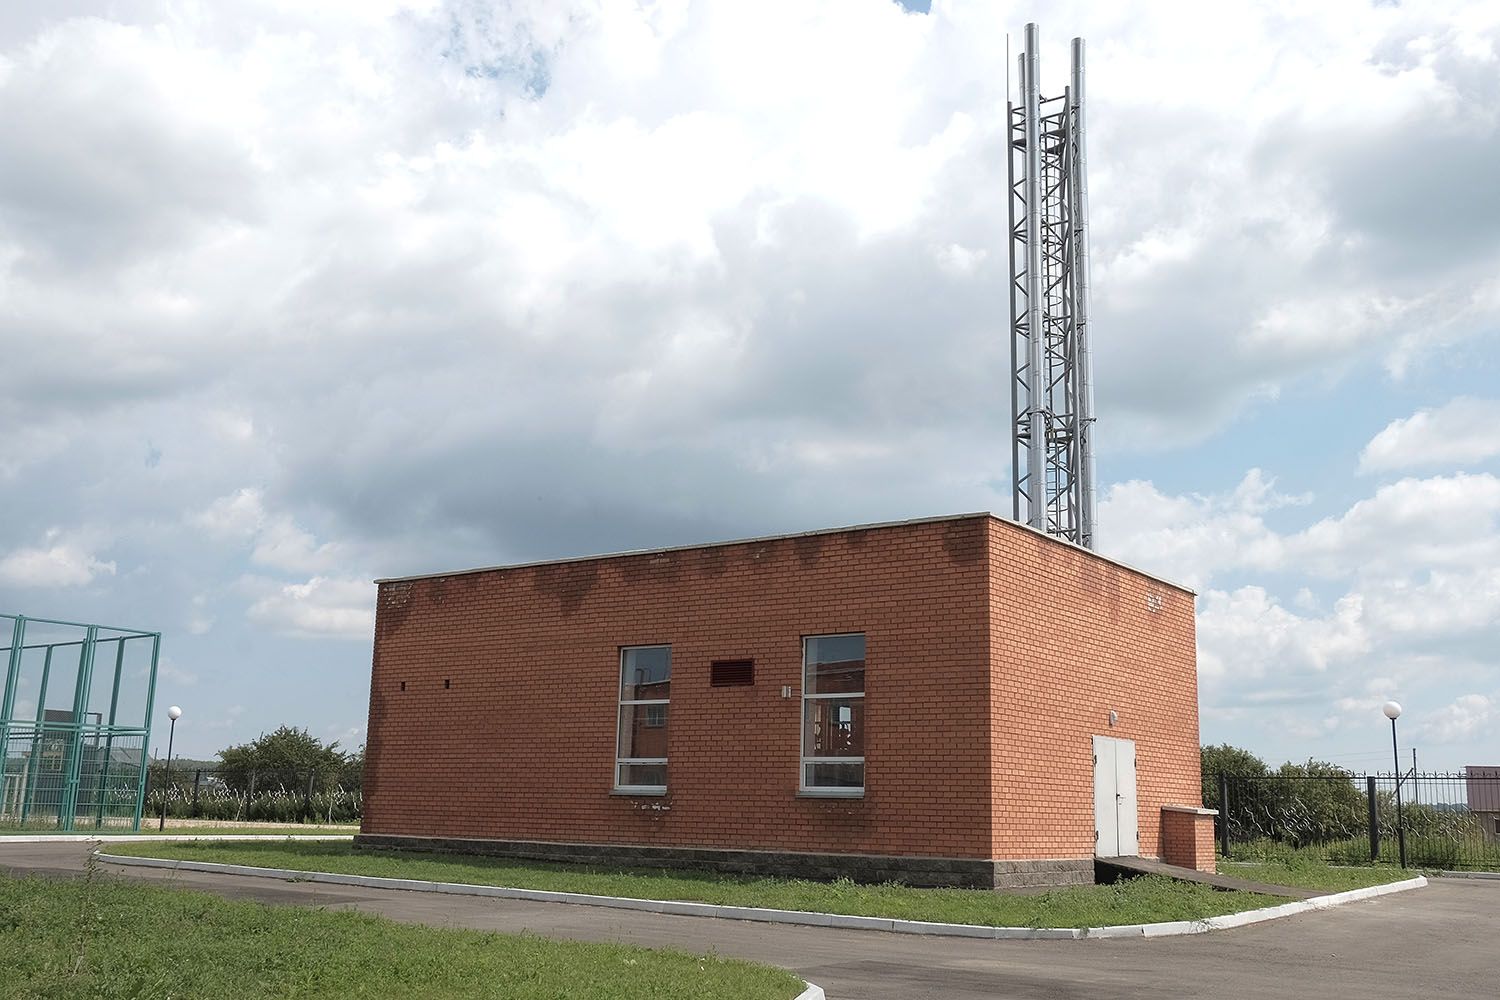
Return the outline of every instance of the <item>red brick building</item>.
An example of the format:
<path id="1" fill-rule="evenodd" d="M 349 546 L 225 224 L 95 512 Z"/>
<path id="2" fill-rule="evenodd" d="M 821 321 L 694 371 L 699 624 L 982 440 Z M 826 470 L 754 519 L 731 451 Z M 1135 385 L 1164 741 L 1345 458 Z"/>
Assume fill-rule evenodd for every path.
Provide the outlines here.
<path id="1" fill-rule="evenodd" d="M 984 886 L 1091 880 L 1095 854 L 1160 856 L 1189 865 L 1212 865 L 1212 827 L 1199 812 L 1199 757 L 1193 595 L 1182 588 L 987 513 L 724 543 L 379 581 L 361 843 L 546 857 Z"/>

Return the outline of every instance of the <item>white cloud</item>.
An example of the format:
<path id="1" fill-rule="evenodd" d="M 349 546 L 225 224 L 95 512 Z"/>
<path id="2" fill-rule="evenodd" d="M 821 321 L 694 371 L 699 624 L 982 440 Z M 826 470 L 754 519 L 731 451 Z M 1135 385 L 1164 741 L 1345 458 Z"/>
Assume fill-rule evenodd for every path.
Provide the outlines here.
<path id="1" fill-rule="evenodd" d="M 196 722 L 197 728 L 213 731 L 228 731 L 238 729 L 241 725 L 246 712 L 245 706 L 241 704 L 234 704 L 223 710 L 223 714 L 216 717 L 212 717 Z"/>
<path id="2" fill-rule="evenodd" d="M 1500 562 L 1500 478 L 1489 474 L 1460 474 L 1422 479 L 1410 478 L 1380 487 L 1373 496 L 1356 502 L 1346 512 L 1320 521 L 1284 541 L 1288 557 L 1306 569 L 1325 576 L 1344 577 L 1360 574 L 1398 573 L 1420 567 L 1443 568 L 1476 568 Z"/>
<path id="3" fill-rule="evenodd" d="M 1415 738 L 1442 744 L 1469 742 L 1492 733 L 1494 722 L 1500 721 L 1500 712 L 1495 699 L 1481 694 L 1471 693 L 1459 697 L 1447 705 L 1419 717 L 1414 733 Z"/>
<path id="4" fill-rule="evenodd" d="M 315 577 L 304 583 L 277 584 L 266 581 L 247 581 L 248 586 L 264 593 L 249 606 L 248 617 L 254 623 L 268 627 L 282 634 L 306 638 L 333 638 L 371 641 L 374 633 L 374 587 L 365 580 Z"/>
<path id="5" fill-rule="evenodd" d="M 1302 672 L 1322 672 L 1335 664 L 1347 662 L 1368 652 L 1372 645 L 1364 620 L 1362 601 L 1357 594 L 1341 598 L 1330 615 L 1320 618 L 1299 616 L 1283 607 L 1261 587 L 1247 586 L 1232 592 L 1211 591 L 1200 597 L 1198 618 L 1201 673 L 1207 678 L 1230 678 L 1238 685 L 1270 676 L 1280 684 Z"/>
<path id="6" fill-rule="evenodd" d="M 1145 482 L 1123 483 L 1110 491 L 1100 517 L 1108 517 L 1110 554 L 1123 554 L 1146 569 L 1180 566 L 1200 588 L 1197 625 L 1203 715 L 1207 726 L 1262 726 L 1265 742 L 1317 745 L 1327 739 L 1366 740 L 1384 699 L 1402 697 L 1419 722 L 1415 738 L 1454 746 L 1479 740 L 1486 720 L 1497 717 L 1490 695 L 1463 695 L 1442 709 L 1421 709 L 1465 689 L 1461 685 L 1493 683 L 1500 665 L 1500 479 L 1485 474 L 1410 478 L 1380 487 L 1348 508 L 1302 529 L 1273 530 L 1265 515 L 1289 507 L 1268 478 L 1253 470 L 1234 492 L 1216 496 L 1172 496 Z M 1262 580 L 1230 589 L 1210 586 L 1219 579 Z"/>
<path id="7" fill-rule="evenodd" d="M 363 746 L 365 740 L 366 726 L 362 725 L 350 725 L 342 726 L 334 724 L 324 728 L 324 742 L 337 742 L 342 750 L 346 752 L 352 752 Z"/>
<path id="8" fill-rule="evenodd" d="M 1438 408 L 1420 410 L 1411 416 L 1393 421 L 1377 434 L 1366 446 L 1360 456 L 1360 470 L 1366 473 L 1403 469 L 1427 465 L 1463 465 L 1482 461 L 1500 455 L 1500 401 L 1459 397 Z"/>
<path id="9" fill-rule="evenodd" d="M 208 633 L 214 625 L 215 617 L 208 609 L 208 597 L 204 594 L 197 594 L 192 597 L 186 623 L 186 627 L 190 635 L 202 635 Z"/>
<path id="10" fill-rule="evenodd" d="M 1424 637 L 1442 638 L 1492 636 L 1500 640 L 1500 567 L 1484 567 L 1464 572 L 1429 571 L 1415 583 L 1410 577 L 1393 577 L 1369 585 L 1368 615 L 1389 635 L 1413 639 Z"/>
<path id="11" fill-rule="evenodd" d="M 1098 513 L 1102 539 L 1101 551 L 1193 588 L 1201 587 L 1217 573 L 1236 568 L 1274 569 L 1283 562 L 1285 540 L 1264 523 L 1265 513 L 1306 502 L 1306 498 L 1277 494 L 1274 481 L 1258 469 L 1250 470 L 1232 492 L 1224 495 L 1166 496 L 1150 482 L 1136 481 L 1114 484 L 1106 491 Z"/>
<path id="12" fill-rule="evenodd" d="M 316 571 L 334 567 L 342 554 L 342 548 L 335 543 L 319 544 L 315 537 L 298 526 L 289 515 L 269 513 L 265 506 L 262 491 L 251 488 L 243 488 L 231 494 L 218 498 L 204 510 L 193 516 L 191 520 L 214 536 L 239 541 L 253 541 L 251 560 L 260 565 L 292 572 Z"/>
<path id="13" fill-rule="evenodd" d="M 250 539 L 260 530 L 266 519 L 266 515 L 260 491 L 252 488 L 242 488 L 231 494 L 215 499 L 207 508 L 193 516 L 192 521 L 216 537 L 234 539 Z"/>
<path id="14" fill-rule="evenodd" d="M 1008 505 L 1004 425 L 1006 238 L 1003 45 L 1021 18 L 1006 5 L 952 0 L 917 18 L 888 3 L 477 3 L 466 0 L 323 4 L 70 1 L 66 6 L 0 4 L 0 338 L 9 350 L 1 370 L 0 581 L 112 582 L 104 604 L 133 621 L 143 591 L 231 651 L 244 621 L 192 595 L 234 593 L 265 627 L 296 635 L 368 634 L 368 601 L 354 578 L 714 538 Z M 1472 348 L 1500 322 L 1500 124 L 1500 6 L 1476 1 L 1433 10 L 1347 0 L 1296 6 L 1271 1 L 1233 5 L 1076 6 L 1044 35 L 1044 86 L 1061 89 L 1071 33 L 1090 39 L 1094 324 L 1102 447 L 1123 460 L 1201 439 L 1304 388 L 1356 378 L 1415 380 Z M 1223 495 L 1176 485 L 1155 461 L 1127 466 L 1105 500 L 1100 533 L 1109 552 L 1204 589 L 1226 683 L 1251 666 L 1223 635 L 1292 666 L 1265 691 L 1298 698 L 1304 676 L 1357 691 L 1356 667 L 1407 682 L 1386 660 L 1424 643 L 1446 649 L 1433 672 L 1494 669 L 1479 649 L 1497 547 L 1491 486 L 1483 477 L 1403 481 L 1301 531 L 1296 504 L 1257 471 Z M 1371 468 L 1429 453 L 1440 411 L 1369 450 Z M 107 525 L 108 543 L 81 535 L 38 542 L 54 523 Z M 279 580 L 233 589 L 247 562 Z M 362 679 L 369 666 L 351 655 L 339 667 Z"/>
<path id="15" fill-rule="evenodd" d="M 163 657 L 158 661 L 158 684 L 165 682 L 181 686 L 195 686 L 199 680 L 199 675 L 195 672 L 179 667 L 171 658 Z"/>
<path id="16" fill-rule="evenodd" d="M 0 584 L 20 587 L 57 588 L 87 585 L 100 576 L 113 576 L 116 572 L 116 562 L 102 560 L 77 543 L 56 539 L 56 533 L 49 533 L 49 539 L 43 546 L 17 548 L 0 559 Z"/>

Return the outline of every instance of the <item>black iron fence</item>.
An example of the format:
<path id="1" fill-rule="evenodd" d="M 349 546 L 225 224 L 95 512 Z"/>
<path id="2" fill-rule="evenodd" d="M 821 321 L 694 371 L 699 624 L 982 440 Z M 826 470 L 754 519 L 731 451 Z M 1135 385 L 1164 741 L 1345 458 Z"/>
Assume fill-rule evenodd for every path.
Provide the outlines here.
<path id="1" fill-rule="evenodd" d="M 1340 864 L 1403 863 L 1411 868 L 1500 871 L 1500 775 L 1410 772 L 1398 777 L 1391 774 L 1272 775 L 1252 777 L 1220 776 L 1216 820 L 1220 854 L 1231 860 L 1257 860 L 1302 855 Z"/>
<path id="2" fill-rule="evenodd" d="M 362 812 L 362 788 L 358 774 L 350 774 L 347 769 L 301 770 L 295 769 L 237 770 L 173 767 L 169 772 L 160 762 L 151 764 L 148 776 L 144 814 L 147 821 L 162 817 L 164 803 L 166 817 L 245 822 L 316 823 L 359 822 Z"/>

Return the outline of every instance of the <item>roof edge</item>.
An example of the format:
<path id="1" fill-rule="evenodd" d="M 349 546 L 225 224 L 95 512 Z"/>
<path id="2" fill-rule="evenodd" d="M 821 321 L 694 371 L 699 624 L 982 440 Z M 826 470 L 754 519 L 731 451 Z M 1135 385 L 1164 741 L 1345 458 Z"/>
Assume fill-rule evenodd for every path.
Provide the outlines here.
<path id="1" fill-rule="evenodd" d="M 943 522 L 993 516 L 989 511 L 976 512 L 892 521 L 866 523 L 846 526 L 663 547 L 639 549 L 509 564 L 504 564 L 449 571 L 376 579 L 377 584 L 449 577 L 504 570 L 518 569 L 704 549 L 877 529 Z"/>
<path id="2" fill-rule="evenodd" d="M 491 565 L 457 570 L 377 578 L 373 581 L 376 585 L 461 576 L 492 572 L 523 569 L 733 546 L 845 533 L 983 518 L 988 518 L 1012 528 L 1031 533 L 1048 542 L 1065 546 L 1081 553 L 1193 596 L 1198 592 L 1183 585 L 1122 561 L 1038 530 L 1028 525 L 1002 517 L 990 511 L 971 512 L 900 520 L 866 523 L 828 528 L 663 547 L 639 549 L 516 563 Z"/>

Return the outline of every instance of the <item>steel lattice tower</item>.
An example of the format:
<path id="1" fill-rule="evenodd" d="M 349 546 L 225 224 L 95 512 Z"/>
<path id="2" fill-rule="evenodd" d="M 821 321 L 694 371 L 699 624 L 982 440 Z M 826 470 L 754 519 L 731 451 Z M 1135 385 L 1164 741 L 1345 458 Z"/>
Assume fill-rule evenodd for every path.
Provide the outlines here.
<path id="1" fill-rule="evenodd" d="M 1090 549 L 1094 546 L 1093 392 L 1088 319 L 1088 222 L 1084 114 L 1084 44 L 1081 38 L 1072 39 L 1071 85 L 1060 97 L 1042 98 L 1039 85 L 1037 24 L 1025 27 L 1025 48 L 1019 59 L 1021 104 L 1007 103 L 1009 179 L 1012 439 L 1014 519 Z"/>

